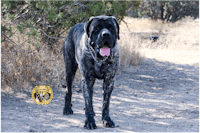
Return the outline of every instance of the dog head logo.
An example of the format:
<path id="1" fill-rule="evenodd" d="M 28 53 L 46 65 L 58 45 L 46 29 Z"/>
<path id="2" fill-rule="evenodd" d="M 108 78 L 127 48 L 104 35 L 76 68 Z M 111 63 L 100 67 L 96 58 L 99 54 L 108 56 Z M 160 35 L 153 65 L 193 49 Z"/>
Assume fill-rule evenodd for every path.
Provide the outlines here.
<path id="1" fill-rule="evenodd" d="M 53 98 L 53 93 L 52 89 L 48 86 L 42 85 L 38 86 L 35 86 L 35 87 L 32 92 L 32 98 L 35 103 L 39 105 L 49 104 Z"/>

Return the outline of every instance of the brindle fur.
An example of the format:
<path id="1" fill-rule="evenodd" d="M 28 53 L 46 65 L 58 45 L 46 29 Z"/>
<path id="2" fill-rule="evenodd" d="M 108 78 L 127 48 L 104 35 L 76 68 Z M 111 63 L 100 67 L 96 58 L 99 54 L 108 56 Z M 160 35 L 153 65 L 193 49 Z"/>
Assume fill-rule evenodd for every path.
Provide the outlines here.
<path id="1" fill-rule="evenodd" d="M 78 66 L 82 75 L 82 85 L 83 93 L 85 101 L 85 113 L 86 117 L 85 124 L 84 128 L 89 129 L 95 129 L 96 127 L 94 116 L 92 97 L 93 97 L 93 86 L 96 78 L 99 79 L 103 79 L 103 98 L 102 117 L 103 123 L 105 127 L 114 127 L 115 125 L 111 119 L 109 115 L 109 106 L 111 94 L 114 87 L 114 83 L 115 75 L 118 69 L 119 65 L 120 55 L 119 50 L 119 46 L 116 39 L 119 39 L 119 26 L 117 22 L 115 17 L 111 16 L 101 16 L 91 17 L 88 23 L 80 23 L 76 25 L 70 30 L 63 46 L 63 53 L 66 69 L 66 78 L 68 91 L 65 97 L 65 106 L 63 112 L 64 115 L 68 115 L 73 114 L 72 105 L 71 103 L 72 91 L 71 92 L 72 84 Z M 102 60 L 106 57 L 102 57 L 99 53 L 99 48 L 103 47 L 103 45 L 107 45 L 111 50 L 111 54 L 108 59 L 101 63 L 97 62 Z M 94 49 L 96 56 L 96 62 L 91 54 L 90 46 Z"/>

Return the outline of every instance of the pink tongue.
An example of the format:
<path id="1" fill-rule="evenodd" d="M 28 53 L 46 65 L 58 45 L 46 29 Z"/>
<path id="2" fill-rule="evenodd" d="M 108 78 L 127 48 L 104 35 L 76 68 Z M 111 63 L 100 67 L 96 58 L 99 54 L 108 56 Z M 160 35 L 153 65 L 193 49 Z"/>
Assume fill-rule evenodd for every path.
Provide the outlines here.
<path id="1" fill-rule="evenodd" d="M 100 51 L 100 55 L 103 56 L 109 56 L 110 54 L 110 48 L 101 48 Z"/>

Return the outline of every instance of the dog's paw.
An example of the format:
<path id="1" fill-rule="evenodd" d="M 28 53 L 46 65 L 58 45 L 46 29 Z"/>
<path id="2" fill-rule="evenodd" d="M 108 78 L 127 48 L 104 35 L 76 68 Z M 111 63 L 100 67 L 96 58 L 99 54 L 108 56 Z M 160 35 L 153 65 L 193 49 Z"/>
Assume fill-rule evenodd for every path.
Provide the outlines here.
<path id="1" fill-rule="evenodd" d="M 103 123 L 104 127 L 114 128 L 115 127 L 115 123 L 109 118 L 105 118 L 107 119 L 103 119 Z"/>
<path id="2" fill-rule="evenodd" d="M 96 129 L 97 127 L 95 123 L 95 122 L 94 118 L 90 117 L 91 118 L 87 118 L 85 122 L 84 128 L 89 130 L 92 129 Z"/>
<path id="3" fill-rule="evenodd" d="M 63 115 L 68 115 L 73 114 L 73 110 L 70 108 L 64 108 L 63 111 Z"/>

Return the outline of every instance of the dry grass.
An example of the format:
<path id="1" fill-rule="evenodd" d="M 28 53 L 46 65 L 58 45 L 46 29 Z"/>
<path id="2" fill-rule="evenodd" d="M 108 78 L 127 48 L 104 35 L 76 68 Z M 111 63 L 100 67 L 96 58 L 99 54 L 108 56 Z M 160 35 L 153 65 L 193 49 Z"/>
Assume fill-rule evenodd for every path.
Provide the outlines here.
<path id="1" fill-rule="evenodd" d="M 123 22 L 120 26 L 121 30 L 131 34 L 132 32 L 131 40 L 133 39 L 135 40 L 134 45 L 137 46 L 137 51 L 146 58 L 151 58 L 156 59 L 162 61 L 167 61 L 179 64 L 198 64 L 199 62 L 199 21 L 197 20 L 193 20 L 193 19 L 189 17 L 184 19 L 183 19 L 175 23 L 163 23 L 160 21 L 153 21 L 147 18 L 143 19 L 127 18 L 125 20 L 128 24 L 130 31 L 128 31 L 127 27 Z M 157 35 L 160 37 L 159 38 L 156 42 L 152 42 L 148 37 L 152 35 Z"/>
<path id="2" fill-rule="evenodd" d="M 52 87 L 54 87 L 63 82 L 64 82 L 65 73 L 64 69 L 64 65 L 62 53 L 62 44 L 60 43 L 55 44 L 52 49 L 48 44 L 42 43 L 40 44 L 39 48 L 36 48 L 34 44 L 36 39 L 32 38 L 30 38 L 31 44 L 27 43 L 27 36 L 24 35 L 19 33 L 20 32 L 15 32 L 15 33 L 11 38 L 14 43 L 11 43 L 11 40 L 7 39 L 2 43 L 1 44 L 1 82 L 2 88 L 9 86 L 14 89 L 25 88 L 32 86 L 33 87 L 40 84 L 49 85 Z M 7 23 L 7 24 L 12 22 L 2 19 L 3 24 Z M 13 24 L 12 32 L 16 31 L 16 29 L 14 25 Z M 3 34 L 1 37 L 4 38 Z"/>
<path id="3" fill-rule="evenodd" d="M 41 84 L 49 85 L 53 87 L 61 82 L 65 82 L 63 80 L 65 71 L 64 70 L 64 66 L 62 54 L 61 45 L 56 45 L 58 46 L 54 48 L 54 52 L 50 50 L 49 46 L 47 44 L 43 44 L 40 48 L 36 48 L 33 46 L 26 44 L 20 48 L 13 46 L 7 47 L 11 44 L 4 42 L 6 43 L 2 43 L 2 48 L 1 67 L 2 67 L 1 71 L 2 85 L 7 85 L 11 86 L 15 88 L 25 88 L 29 86 L 33 86 Z M 27 52 L 29 48 L 32 52 Z M 54 53 L 56 50 L 56 54 Z"/>
<path id="4" fill-rule="evenodd" d="M 120 38 L 119 43 L 121 51 L 121 69 L 135 65 L 140 65 L 145 57 L 148 58 L 154 58 L 162 60 L 169 60 L 173 62 L 174 56 L 183 57 L 188 57 L 184 59 L 190 62 L 196 63 L 199 41 L 199 25 L 196 21 L 189 18 L 185 19 L 174 24 L 163 24 L 162 22 L 158 21 L 155 22 L 148 19 L 140 19 L 126 18 L 125 21 L 129 24 L 130 31 L 128 31 L 125 24 L 121 22 L 120 29 Z M 24 35 L 17 33 L 11 39 L 17 43 L 13 44 L 6 42 L 2 42 L 1 55 L 1 83 L 3 86 L 7 85 L 13 88 L 26 88 L 31 85 L 33 88 L 35 85 L 44 84 L 49 85 L 54 88 L 60 85 L 65 84 L 65 69 L 63 57 L 62 52 L 62 47 L 64 39 L 60 40 L 53 46 L 53 50 L 50 50 L 48 44 L 41 44 L 40 48 L 35 48 L 35 46 L 27 43 L 21 44 L 23 42 L 27 39 Z M 149 35 L 161 35 L 157 42 L 152 43 L 149 39 Z M 79 80 L 81 76 L 79 71 L 76 75 L 75 79 Z M 189 48 L 191 51 L 191 56 L 187 55 Z M 182 58 L 177 58 L 176 61 L 181 59 L 181 62 L 184 62 Z M 185 49 L 182 50 L 182 54 L 177 52 L 181 49 Z M 189 60 L 194 57 L 195 57 L 194 61 Z M 167 59 L 167 55 L 172 59 Z M 196 50 L 193 50 L 195 46 Z M 171 52 L 167 51 L 165 50 L 170 50 Z M 175 52 L 177 54 L 172 54 Z M 34 42 L 34 39 L 31 40 Z"/>
<path id="5" fill-rule="evenodd" d="M 199 21 L 197 20 L 193 20 L 191 17 L 185 18 L 175 23 L 163 23 L 160 21 L 153 21 L 147 18 L 139 19 L 126 17 L 125 20 L 127 22 L 131 33 L 137 33 L 138 36 L 144 36 L 144 34 L 149 35 L 159 35 L 161 36 L 160 40 L 160 44 L 162 40 L 165 45 L 178 47 L 176 46 L 178 45 L 181 47 L 186 44 L 186 45 L 197 44 L 199 43 Z M 127 26 L 123 23 L 121 23 L 120 28 L 121 31 L 128 31 Z"/>
<path id="6" fill-rule="evenodd" d="M 132 37 L 131 33 L 127 32 L 121 32 L 120 37 L 120 39 L 118 43 L 119 43 L 120 47 L 121 62 L 120 66 L 121 70 L 123 68 L 129 67 L 134 65 L 138 65 L 142 63 L 143 57 L 140 53 L 139 50 L 140 41 L 138 37 L 136 36 L 137 37 Z"/>

